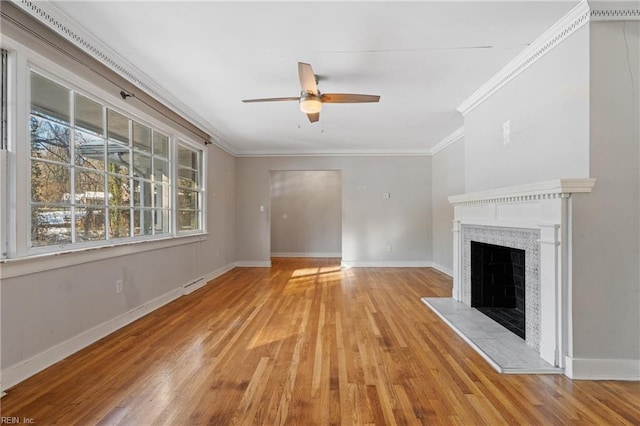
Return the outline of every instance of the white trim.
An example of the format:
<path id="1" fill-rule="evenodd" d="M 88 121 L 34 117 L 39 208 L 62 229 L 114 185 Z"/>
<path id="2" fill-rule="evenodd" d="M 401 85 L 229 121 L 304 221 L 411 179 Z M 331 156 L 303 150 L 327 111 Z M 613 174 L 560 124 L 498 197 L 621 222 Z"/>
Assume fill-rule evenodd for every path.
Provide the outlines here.
<path id="1" fill-rule="evenodd" d="M 64 252 L 56 252 L 11 259 L 4 259 L 0 261 L 2 268 L 1 279 L 12 278 L 71 266 L 144 252 L 200 242 L 207 240 L 207 234 L 197 234 L 199 235 L 179 236 L 149 240 L 127 242 L 127 243 L 72 250 Z"/>
<path id="2" fill-rule="evenodd" d="M 430 149 L 414 150 L 374 150 L 350 150 L 332 151 L 318 150 L 295 153 L 290 151 L 252 151 L 242 152 L 234 154 L 237 158 L 270 157 L 346 157 L 355 156 L 359 157 L 366 156 L 376 157 L 381 156 L 431 156 Z"/>
<path id="3" fill-rule="evenodd" d="M 453 270 L 437 263 L 433 262 L 431 262 L 431 268 L 435 269 L 440 272 L 451 277 L 453 277 Z"/>
<path id="4" fill-rule="evenodd" d="M 465 100 L 456 108 L 464 116 L 482 103 L 515 77 L 549 52 L 558 45 L 585 25 L 592 21 L 640 20 L 640 8 L 620 8 L 620 3 L 602 4 L 591 6 L 586 0 L 582 1 L 534 41 L 518 55 Z"/>
<path id="5" fill-rule="evenodd" d="M 213 271 L 209 273 L 204 276 L 204 283 L 207 284 L 212 280 L 232 270 L 236 267 L 236 263 L 232 262 Z"/>
<path id="6" fill-rule="evenodd" d="M 589 5 L 591 9 L 590 14 L 590 21 L 636 21 L 640 20 L 640 6 L 637 1 L 622 0 L 624 1 L 613 1 L 609 2 L 605 1 L 598 1 L 597 3 Z M 636 8 L 630 7 L 621 8 L 621 4 L 632 6 L 635 2 Z M 591 0 L 588 0 L 589 3 L 595 3 Z"/>
<path id="7" fill-rule="evenodd" d="M 566 361 L 565 374 L 572 379 L 585 380 L 617 380 L 640 381 L 640 360 L 634 359 L 595 359 L 573 358 L 567 356 Z"/>
<path id="8" fill-rule="evenodd" d="M 448 197 L 449 202 L 454 205 L 471 204 L 482 204 L 537 200 L 561 197 L 573 193 L 587 193 L 591 192 L 595 184 L 596 179 L 592 178 L 578 178 L 576 179 L 559 179 L 508 187 L 451 196 Z"/>
<path id="9" fill-rule="evenodd" d="M 237 261 L 233 264 L 237 267 L 272 267 L 270 259 L 269 261 Z"/>
<path id="10" fill-rule="evenodd" d="M 205 119 L 179 100 L 160 85 L 99 40 L 83 27 L 48 1 L 18 0 L 11 1 L 48 27 L 59 34 L 89 55 L 104 64 L 119 75 L 147 92 L 161 102 L 209 133 L 211 137 L 211 142 L 228 153 L 234 154 L 234 150 L 222 141 L 223 135 L 221 131 L 216 128 Z"/>
<path id="11" fill-rule="evenodd" d="M 1 371 L 2 383 L 2 391 L 7 389 L 39 372 L 118 330 L 182 296 L 185 289 L 185 284 L 143 304 L 79 334 L 42 352 Z M 198 288 L 202 287 L 215 278 L 233 269 L 236 264 L 230 263 L 207 274 L 201 279 L 202 283 Z M 188 292 L 196 291 L 195 287 Z"/>
<path id="12" fill-rule="evenodd" d="M 464 137 L 464 126 L 462 126 L 444 138 L 438 143 L 429 150 L 429 154 L 433 156 L 434 155 L 443 150 L 452 144 Z"/>
<path id="13" fill-rule="evenodd" d="M 343 267 L 349 268 L 356 267 L 432 267 L 432 262 L 426 261 L 354 261 L 342 260 L 341 265 Z"/>
<path id="14" fill-rule="evenodd" d="M 272 252 L 270 257 L 276 257 L 293 258 L 297 257 L 306 258 L 340 258 L 343 254 L 340 252 Z"/>
<path id="15" fill-rule="evenodd" d="M 8 212 L 7 205 L 9 205 L 9 199 L 7 193 L 9 176 L 7 166 L 8 165 L 7 158 L 7 149 L 0 149 L 0 259 L 4 259 L 8 254 L 8 240 L 7 231 L 9 223 L 8 218 Z"/>

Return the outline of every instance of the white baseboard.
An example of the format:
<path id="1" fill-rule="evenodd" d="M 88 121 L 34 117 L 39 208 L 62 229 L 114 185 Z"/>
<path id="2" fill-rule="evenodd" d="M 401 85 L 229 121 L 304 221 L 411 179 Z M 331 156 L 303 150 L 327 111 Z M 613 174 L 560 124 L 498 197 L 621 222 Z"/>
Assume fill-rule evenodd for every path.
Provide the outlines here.
<path id="1" fill-rule="evenodd" d="M 340 252 L 272 252 L 270 257 L 281 257 L 288 258 L 292 257 L 311 258 L 340 258 L 343 254 Z"/>
<path id="2" fill-rule="evenodd" d="M 442 273 L 451 277 L 453 277 L 453 273 L 452 269 L 447 268 L 437 263 L 433 262 L 432 261 L 431 266 L 432 268 L 437 270 Z"/>
<path id="3" fill-rule="evenodd" d="M 83 332 L 32 357 L 7 368 L 1 371 L 2 383 L 1 392 L 11 387 L 97 341 L 123 327 L 180 297 L 185 293 L 185 286 L 180 286 L 127 312 L 117 316 L 97 326 Z M 189 287 L 189 293 L 201 287 L 216 277 L 234 268 L 236 264 L 232 263 L 209 273 L 202 279 L 197 280 L 197 284 Z M 196 289 L 191 287 L 198 286 Z"/>
<path id="4" fill-rule="evenodd" d="M 220 276 L 233 269 L 237 266 L 234 261 L 209 273 L 204 276 L 204 280 L 205 284 L 214 279 Z"/>
<path id="5" fill-rule="evenodd" d="M 235 266 L 238 267 L 272 267 L 270 259 L 269 261 L 239 261 L 235 262 Z"/>
<path id="6" fill-rule="evenodd" d="M 354 261 L 342 260 L 341 266 L 346 267 L 412 267 L 432 267 L 432 263 L 427 261 L 375 261 L 371 262 L 367 261 Z"/>
<path id="7" fill-rule="evenodd" d="M 182 286 L 147 302 L 142 305 L 75 336 L 19 363 L 2 370 L 2 391 L 7 389 L 95 342 L 168 303 L 182 296 Z"/>
<path id="8" fill-rule="evenodd" d="M 636 381 L 640 381 L 640 360 L 628 359 L 585 359 L 566 357 L 565 374 L 572 379 L 585 380 L 615 380 Z"/>

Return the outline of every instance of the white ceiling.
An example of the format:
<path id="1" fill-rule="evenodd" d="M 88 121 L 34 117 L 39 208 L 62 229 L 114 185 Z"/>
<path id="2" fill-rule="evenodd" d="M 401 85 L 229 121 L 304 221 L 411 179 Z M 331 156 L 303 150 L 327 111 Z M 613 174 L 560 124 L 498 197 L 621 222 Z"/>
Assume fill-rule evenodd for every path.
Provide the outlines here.
<path id="1" fill-rule="evenodd" d="M 51 3 L 200 116 L 235 154 L 392 153 L 424 153 L 464 123 L 456 107 L 577 3 L 573 1 L 544 1 L 317 2 L 109 1 L 56 1 Z M 318 123 L 310 124 L 296 102 L 243 104 L 240 100 L 249 98 L 298 96 L 300 91 L 297 70 L 297 61 L 309 62 L 320 77 L 319 89 L 323 92 L 342 92 L 381 95 L 380 104 L 325 104 Z"/>

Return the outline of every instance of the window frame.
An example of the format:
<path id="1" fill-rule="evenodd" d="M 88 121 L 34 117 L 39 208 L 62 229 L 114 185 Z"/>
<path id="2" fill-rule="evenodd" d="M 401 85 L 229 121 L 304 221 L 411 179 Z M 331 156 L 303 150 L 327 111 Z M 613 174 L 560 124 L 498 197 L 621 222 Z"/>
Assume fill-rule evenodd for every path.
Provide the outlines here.
<path id="1" fill-rule="evenodd" d="M 177 208 L 175 203 L 177 183 L 175 152 L 179 140 L 193 149 L 199 151 L 202 163 L 206 162 L 206 150 L 187 136 L 168 124 L 144 113 L 125 101 L 53 62 L 49 59 L 4 36 L 0 47 L 8 51 L 8 89 L 9 93 L 7 130 L 8 134 L 8 152 L 6 166 L 6 182 L 0 178 L 0 196 L 6 197 L 2 204 L 11 206 L 0 212 L 0 238 L 7 243 L 6 256 L 0 256 L 0 263 L 10 263 L 29 258 L 33 259 L 55 254 L 85 252 L 93 249 L 135 245 L 135 252 L 154 249 L 161 240 L 160 246 L 180 244 L 179 238 L 187 243 L 195 240 L 184 238 L 185 234 L 177 232 L 176 222 Z M 151 152 L 146 154 L 151 158 L 149 176 L 134 178 L 133 171 L 129 172 L 129 190 L 134 191 L 134 182 L 151 182 L 151 192 L 156 182 L 153 151 L 154 131 L 167 137 L 167 153 L 170 193 L 168 209 L 160 209 L 169 212 L 170 218 L 167 232 L 156 233 L 153 221 L 150 235 L 135 234 L 133 216 L 150 209 L 152 217 L 156 211 L 153 202 L 149 208 L 134 204 L 132 191 L 130 203 L 127 207 L 131 219 L 128 237 L 113 239 L 107 235 L 101 240 L 39 246 L 32 246 L 31 229 L 31 214 L 33 203 L 31 197 L 31 137 L 30 133 L 31 99 L 31 71 L 67 88 L 71 102 L 70 113 L 74 115 L 73 106 L 76 93 L 100 105 L 103 113 L 103 125 L 107 126 L 105 117 L 109 108 L 129 119 L 129 149 L 134 152 L 132 133 L 133 121 L 151 129 Z M 200 228 L 187 234 L 199 241 L 206 239 L 206 216 L 201 212 Z M 74 147 L 76 126 L 70 118 L 71 139 L 70 144 Z M 206 206 L 206 193 L 203 186 L 201 200 L 202 212 Z M 72 154 L 67 167 L 77 168 L 76 159 Z M 104 127 L 105 153 L 106 158 L 108 135 Z M 109 205 L 106 199 L 101 207 L 108 213 Z M 201 181 L 206 180 L 204 166 Z M 108 176 L 107 164 L 102 175 Z M 105 234 L 109 227 L 105 222 Z M 76 181 L 71 181 L 72 186 L 76 186 Z M 177 240 L 172 243 L 164 240 Z"/>
<path id="2" fill-rule="evenodd" d="M 1 107 L 0 118 L 2 120 L 0 134 L 0 260 L 6 258 L 8 254 L 8 207 L 9 202 L 8 193 L 9 177 L 7 156 L 9 148 L 9 121 L 12 116 L 9 111 L 9 102 L 11 97 L 8 92 L 10 88 L 9 82 L 10 76 L 10 69 L 13 62 L 10 52 L 2 47 L 1 57 L 0 83 L 2 86 L 0 96 Z"/>
<path id="3" fill-rule="evenodd" d="M 176 197 L 175 203 L 176 209 L 175 219 L 176 221 L 176 234 L 185 235 L 201 232 L 203 230 L 204 210 L 204 181 L 203 175 L 204 159 L 204 150 L 195 148 L 184 142 L 180 138 L 175 145 L 175 165 L 176 171 L 175 175 L 176 179 L 174 192 Z M 182 168 L 198 172 L 197 183 L 196 181 L 197 189 L 196 190 L 180 185 L 180 178 L 179 174 L 180 164 L 178 152 L 181 146 L 197 154 L 198 169 L 188 168 Z M 198 222 L 199 228 L 194 229 L 180 230 L 179 222 L 179 213 L 182 211 L 195 211 Z M 180 209 L 179 202 L 177 198 L 181 189 L 197 193 L 197 198 L 196 202 L 197 206 L 196 210 L 190 209 Z"/>

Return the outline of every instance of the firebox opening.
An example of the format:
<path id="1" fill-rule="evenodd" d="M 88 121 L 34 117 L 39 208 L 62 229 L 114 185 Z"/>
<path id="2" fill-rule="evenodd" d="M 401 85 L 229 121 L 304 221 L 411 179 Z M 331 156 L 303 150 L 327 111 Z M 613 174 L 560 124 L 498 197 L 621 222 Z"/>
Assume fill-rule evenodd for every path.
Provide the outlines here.
<path id="1" fill-rule="evenodd" d="M 471 306 L 477 309 L 520 337 L 525 339 L 525 250 L 471 241 Z"/>

